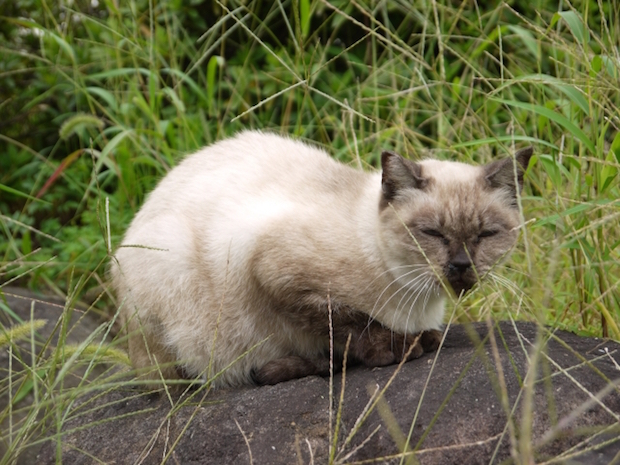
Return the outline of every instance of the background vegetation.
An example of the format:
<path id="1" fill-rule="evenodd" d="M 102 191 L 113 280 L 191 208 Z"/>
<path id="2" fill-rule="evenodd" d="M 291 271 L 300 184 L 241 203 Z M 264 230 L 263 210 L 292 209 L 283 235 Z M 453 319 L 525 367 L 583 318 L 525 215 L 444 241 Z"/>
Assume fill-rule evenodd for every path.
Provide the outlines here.
<path id="1" fill-rule="evenodd" d="M 2 3 L 0 30 L 0 235 L 0 270 L 3 281 L 74 294 L 89 300 L 102 293 L 108 305 L 105 270 L 108 255 L 151 188 L 184 154 L 245 128 L 260 128 L 295 135 L 326 147 L 337 159 L 376 166 L 382 149 L 395 149 L 412 158 L 430 156 L 483 163 L 530 143 L 536 148 L 522 205 L 527 222 L 520 248 L 503 274 L 510 285 L 484 289 L 467 300 L 464 313 L 474 320 L 490 312 L 496 317 L 533 316 L 551 325 L 619 338 L 620 292 L 617 173 L 620 159 L 619 2 L 513 1 L 485 7 L 475 2 L 302 0 L 298 2 L 224 1 L 67 1 L 23 0 Z"/>
<path id="2" fill-rule="evenodd" d="M 501 274 L 455 305 L 458 319 L 524 318 L 583 333 L 620 339 L 619 199 L 618 172 L 620 165 L 620 3 L 616 0 L 474 2 L 443 0 L 278 0 L 274 1 L 21 0 L 0 3 L 0 312 L 12 316 L 1 296 L 9 283 L 54 291 L 67 299 L 67 315 L 77 300 L 113 314 L 116 307 L 106 285 L 106 264 L 127 225 L 157 181 L 186 153 L 248 127 L 298 136 L 328 149 L 337 159 L 370 169 L 377 166 L 382 149 L 396 150 L 414 159 L 426 156 L 483 163 L 526 145 L 535 146 L 522 203 L 525 225 L 518 249 Z M 0 412 L 0 424 L 28 393 L 34 392 L 35 403 L 22 409 L 28 419 L 12 441 L 5 462 L 31 441 L 35 430 L 53 418 L 59 431 L 78 390 L 56 395 L 71 364 L 85 358 L 89 371 L 96 356 L 123 360 L 123 353 L 89 343 L 110 330 L 103 327 L 79 348 L 63 347 L 65 324 L 61 322 L 59 345 L 43 344 L 52 355 L 23 362 L 27 369 L 9 375 L 9 385 L 0 384 L 0 395 L 12 394 L 8 409 Z M 0 345 L 20 357 L 15 340 L 30 337 L 33 350 L 40 322 L 35 321 L 8 331 L 2 326 Z"/>

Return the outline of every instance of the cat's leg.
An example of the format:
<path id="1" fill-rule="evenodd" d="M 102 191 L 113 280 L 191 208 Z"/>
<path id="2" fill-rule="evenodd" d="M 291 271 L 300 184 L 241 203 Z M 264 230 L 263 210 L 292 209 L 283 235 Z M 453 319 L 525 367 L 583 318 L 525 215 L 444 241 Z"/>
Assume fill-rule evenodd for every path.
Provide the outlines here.
<path id="1" fill-rule="evenodd" d="M 335 343 L 342 346 L 346 343 L 345 334 L 347 339 L 351 333 L 351 342 L 349 346 L 349 352 L 351 357 L 368 367 L 384 366 L 400 362 L 408 354 L 407 361 L 421 357 L 423 353 L 436 350 L 441 340 L 442 332 L 435 330 L 426 331 L 416 335 L 404 335 L 396 333 L 375 323 L 362 328 L 350 322 L 337 321 L 342 325 L 334 332 Z M 252 377 L 258 385 L 271 385 L 290 380 L 314 375 L 321 376 L 329 376 L 329 358 L 323 358 L 309 359 L 298 356 L 287 356 L 269 362 L 258 369 L 253 370 Z M 334 363 L 334 371 L 338 373 L 341 369 L 340 363 Z M 354 339 L 353 334 L 358 335 Z"/>
<path id="2" fill-rule="evenodd" d="M 441 332 L 433 330 L 423 332 L 417 335 L 404 335 L 395 332 L 375 321 L 369 321 L 368 315 L 331 301 L 321 312 L 316 312 L 316 308 L 284 314 L 295 327 L 322 339 L 329 341 L 330 328 L 327 316 L 328 311 L 332 311 L 332 331 L 334 342 L 340 353 L 345 347 L 350 336 L 348 356 L 353 363 L 357 362 L 369 367 L 384 366 L 400 362 L 406 355 L 408 360 L 419 358 L 425 353 L 436 349 L 441 339 Z M 254 368 L 252 376 L 257 384 L 274 384 L 288 380 L 314 375 L 325 376 L 329 374 L 329 357 L 311 359 L 291 354 L 291 355 L 267 362 L 264 366 Z M 339 371 L 341 367 L 341 358 L 334 363 L 334 368 Z"/>
<path id="3" fill-rule="evenodd" d="M 350 352 L 353 357 L 365 365 L 370 367 L 387 365 L 400 362 L 406 355 L 407 361 L 421 357 L 423 353 L 437 350 L 441 341 L 443 332 L 436 330 L 429 330 L 414 334 L 403 334 L 395 332 L 375 321 L 368 322 L 368 315 L 348 309 L 338 308 L 339 312 L 334 312 L 334 340 L 342 346 L 351 334 Z"/>
<path id="4" fill-rule="evenodd" d="M 377 328 L 368 327 L 366 331 L 367 335 L 360 338 L 355 354 L 366 366 L 381 366 L 387 364 L 400 362 L 408 353 L 407 362 L 420 357 L 425 353 L 437 351 L 444 332 L 437 330 L 429 330 L 414 334 L 403 334 L 394 332 L 389 329 L 377 324 Z M 386 363 L 377 363 L 383 360 L 389 360 L 391 352 L 393 355 L 393 361 Z"/>
<path id="5" fill-rule="evenodd" d="M 406 356 L 408 360 L 419 358 L 424 352 L 420 336 L 407 334 L 405 335 L 397 333 L 375 322 L 366 323 L 360 334 L 359 328 L 349 328 L 351 339 L 350 351 L 352 356 L 368 367 L 384 366 L 400 362 Z"/>
<path id="6" fill-rule="evenodd" d="M 428 330 L 422 332 L 420 341 L 424 352 L 433 352 L 437 350 L 441 342 L 443 336 L 443 332 L 439 330 Z"/>
<path id="7" fill-rule="evenodd" d="M 145 380 L 177 379 L 179 376 L 173 355 L 159 342 L 159 338 L 154 337 L 150 331 L 148 325 L 141 325 L 136 317 L 127 324 L 128 338 L 128 352 L 133 365 L 136 370 L 138 379 Z M 152 383 L 151 387 L 158 387 L 158 383 Z"/>
<path id="8" fill-rule="evenodd" d="M 297 356 L 289 356 L 271 361 L 257 369 L 253 370 L 252 377 L 257 384 L 262 385 L 271 385 L 290 380 L 314 375 L 325 376 L 329 375 L 329 361 L 327 358 L 321 359 L 309 359 Z M 335 363 L 335 368 L 339 365 Z"/>

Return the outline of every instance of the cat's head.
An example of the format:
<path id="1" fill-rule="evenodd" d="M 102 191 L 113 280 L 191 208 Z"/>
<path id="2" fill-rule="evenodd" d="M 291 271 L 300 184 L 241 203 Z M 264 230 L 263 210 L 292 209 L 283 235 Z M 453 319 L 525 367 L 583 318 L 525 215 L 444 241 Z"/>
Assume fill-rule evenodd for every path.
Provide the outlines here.
<path id="1" fill-rule="evenodd" d="M 384 256 L 394 274 L 413 284 L 414 279 L 439 286 L 441 280 L 448 283 L 457 295 L 468 290 L 496 264 L 508 255 L 517 240 L 520 220 L 517 198 L 523 184 L 523 176 L 532 154 L 532 147 L 519 150 L 515 156 L 497 161 L 484 166 L 475 166 L 453 162 L 430 160 L 415 163 L 392 152 L 382 153 L 382 195 L 380 203 L 381 245 Z"/>

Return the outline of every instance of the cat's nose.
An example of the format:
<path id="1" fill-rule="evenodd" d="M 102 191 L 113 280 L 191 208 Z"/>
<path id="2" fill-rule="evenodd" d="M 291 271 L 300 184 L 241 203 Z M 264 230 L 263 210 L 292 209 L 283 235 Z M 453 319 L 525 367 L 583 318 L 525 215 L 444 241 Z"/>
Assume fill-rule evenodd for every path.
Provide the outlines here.
<path id="1" fill-rule="evenodd" d="M 449 262 L 449 268 L 451 272 L 456 273 L 462 274 L 466 272 L 470 268 L 472 264 L 469 256 L 466 251 L 463 246 Z"/>

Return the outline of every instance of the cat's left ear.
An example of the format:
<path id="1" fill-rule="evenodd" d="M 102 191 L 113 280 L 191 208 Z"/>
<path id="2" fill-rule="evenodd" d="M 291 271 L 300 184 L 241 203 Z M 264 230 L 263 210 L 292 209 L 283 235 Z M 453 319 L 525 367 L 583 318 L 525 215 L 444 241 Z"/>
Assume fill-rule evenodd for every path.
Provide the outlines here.
<path id="1" fill-rule="evenodd" d="M 533 153 L 533 147 L 527 147 L 516 152 L 514 159 L 516 162 L 516 178 L 518 185 L 515 185 L 515 179 L 514 162 L 512 157 L 496 161 L 485 166 L 485 174 L 484 176 L 490 187 L 495 188 L 506 187 L 515 193 L 523 188 L 523 177 Z"/>
<path id="2" fill-rule="evenodd" d="M 384 151 L 381 158 L 382 166 L 382 186 L 383 196 L 385 200 L 389 201 L 394 199 L 399 191 L 409 188 L 423 189 L 428 184 L 428 180 L 422 177 L 421 166 L 409 160 L 394 152 L 388 151 Z"/>

